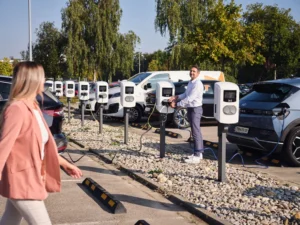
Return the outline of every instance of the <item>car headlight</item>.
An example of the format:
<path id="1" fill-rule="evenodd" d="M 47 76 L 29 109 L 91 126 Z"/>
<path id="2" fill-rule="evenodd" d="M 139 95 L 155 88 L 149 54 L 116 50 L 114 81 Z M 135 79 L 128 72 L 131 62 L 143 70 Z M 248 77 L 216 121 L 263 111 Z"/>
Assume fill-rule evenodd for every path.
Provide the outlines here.
<path id="1" fill-rule="evenodd" d="M 120 92 L 116 92 L 118 93 L 112 94 L 110 98 L 113 98 L 120 97 Z"/>
<path id="2" fill-rule="evenodd" d="M 236 114 L 237 110 L 237 108 L 236 107 L 231 105 L 228 105 L 223 108 L 223 113 L 226 115 L 232 115 Z"/>

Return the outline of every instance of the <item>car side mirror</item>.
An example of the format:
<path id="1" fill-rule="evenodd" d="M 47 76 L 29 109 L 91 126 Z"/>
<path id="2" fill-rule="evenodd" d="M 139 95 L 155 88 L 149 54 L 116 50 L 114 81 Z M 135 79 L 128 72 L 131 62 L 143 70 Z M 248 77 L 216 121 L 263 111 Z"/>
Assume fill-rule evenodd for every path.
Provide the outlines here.
<path id="1" fill-rule="evenodd" d="M 152 87 L 151 83 L 147 83 L 147 88 L 152 88 Z"/>
<path id="2" fill-rule="evenodd" d="M 147 90 L 147 85 L 144 85 L 144 90 Z"/>

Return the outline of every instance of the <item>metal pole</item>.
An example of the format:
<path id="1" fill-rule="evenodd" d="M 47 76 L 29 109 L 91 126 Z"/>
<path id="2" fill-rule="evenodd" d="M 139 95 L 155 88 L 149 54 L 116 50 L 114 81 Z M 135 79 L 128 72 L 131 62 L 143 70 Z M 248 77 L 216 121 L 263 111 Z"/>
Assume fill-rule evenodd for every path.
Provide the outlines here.
<path id="1" fill-rule="evenodd" d="M 128 113 L 129 109 L 128 108 L 124 108 L 125 118 L 125 124 L 124 129 L 125 127 L 124 132 L 124 143 L 127 144 L 128 142 L 128 127 L 129 117 Z"/>
<path id="2" fill-rule="evenodd" d="M 225 182 L 226 180 L 226 133 L 228 128 L 227 125 L 220 123 L 218 125 L 218 180 L 221 182 Z"/>
<path id="3" fill-rule="evenodd" d="M 32 42 L 31 38 L 32 40 L 31 33 L 31 0 L 28 0 L 28 15 L 29 31 L 29 61 L 32 61 Z"/>
<path id="4" fill-rule="evenodd" d="M 68 104 L 68 121 L 70 124 L 70 98 L 69 97 L 67 98 Z"/>
<path id="5" fill-rule="evenodd" d="M 102 104 L 100 104 L 100 108 L 99 119 L 99 133 L 101 134 L 102 133 L 103 125 L 103 108 Z"/>
<path id="6" fill-rule="evenodd" d="M 139 74 L 140 72 L 140 60 L 141 52 L 139 52 Z"/>
<path id="7" fill-rule="evenodd" d="M 81 125 L 83 128 L 84 124 L 84 117 L 85 105 L 84 101 L 81 101 Z"/>
<path id="8" fill-rule="evenodd" d="M 165 114 L 161 113 L 160 116 L 160 158 L 164 158 L 165 156 L 165 126 L 166 118 L 167 114 Z"/>

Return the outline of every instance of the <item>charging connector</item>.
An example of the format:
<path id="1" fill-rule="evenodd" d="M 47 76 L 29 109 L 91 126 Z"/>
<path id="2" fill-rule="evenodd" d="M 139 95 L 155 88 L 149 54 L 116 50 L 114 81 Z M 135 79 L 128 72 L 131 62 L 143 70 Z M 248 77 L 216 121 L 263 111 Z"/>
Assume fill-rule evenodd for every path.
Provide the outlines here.
<path id="1" fill-rule="evenodd" d="M 170 102 L 166 99 L 162 101 L 162 106 L 166 106 L 169 107 L 170 106 Z"/>

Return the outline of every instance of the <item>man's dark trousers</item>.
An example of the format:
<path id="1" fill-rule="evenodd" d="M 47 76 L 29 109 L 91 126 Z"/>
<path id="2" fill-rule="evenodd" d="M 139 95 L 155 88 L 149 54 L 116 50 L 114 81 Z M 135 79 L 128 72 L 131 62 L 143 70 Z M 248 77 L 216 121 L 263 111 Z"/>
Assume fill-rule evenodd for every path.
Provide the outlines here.
<path id="1" fill-rule="evenodd" d="M 203 139 L 200 126 L 200 123 L 203 111 L 202 106 L 198 106 L 200 107 L 189 107 L 187 108 L 188 116 L 187 114 L 190 123 L 192 135 L 194 140 L 194 155 L 197 156 L 204 152 L 203 147 Z"/>

